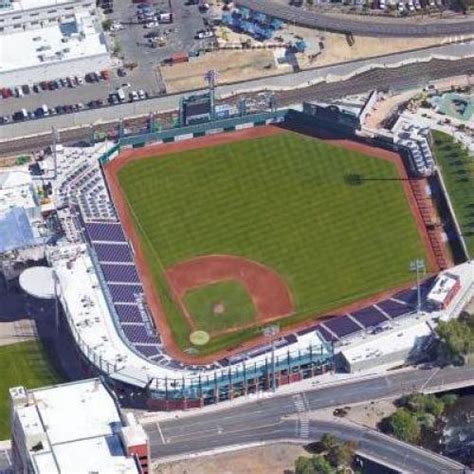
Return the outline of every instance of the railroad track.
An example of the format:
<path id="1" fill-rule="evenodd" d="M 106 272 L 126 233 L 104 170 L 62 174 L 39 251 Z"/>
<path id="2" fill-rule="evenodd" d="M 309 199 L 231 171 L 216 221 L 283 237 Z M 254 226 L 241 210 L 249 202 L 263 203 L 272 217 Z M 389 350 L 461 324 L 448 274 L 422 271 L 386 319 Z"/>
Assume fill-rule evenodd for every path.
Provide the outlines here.
<path id="1" fill-rule="evenodd" d="M 355 76 L 347 80 L 328 83 L 324 82 L 306 87 L 283 91 L 279 91 L 275 93 L 278 106 L 283 107 L 309 100 L 320 100 L 325 101 L 372 90 L 401 90 L 424 86 L 430 81 L 453 76 L 474 74 L 474 58 L 456 60 L 446 60 L 434 59 L 428 62 L 415 63 L 395 68 L 385 68 L 373 69 Z M 38 150 L 51 144 L 51 138 L 50 134 L 45 134 L 3 142 L 0 154 L 4 156 Z M 117 126 L 118 121 L 98 125 L 60 131 L 61 143 L 68 144 L 91 139 L 93 130 L 100 133 L 107 133 Z M 133 133 L 145 132 L 148 125 L 148 115 L 142 117 L 124 120 L 124 127 Z M 164 114 L 157 114 L 156 118 L 162 123 L 170 123 L 172 114 L 168 112 Z M 241 97 L 257 98 L 258 92 L 235 95 L 230 101 L 235 102 Z"/>

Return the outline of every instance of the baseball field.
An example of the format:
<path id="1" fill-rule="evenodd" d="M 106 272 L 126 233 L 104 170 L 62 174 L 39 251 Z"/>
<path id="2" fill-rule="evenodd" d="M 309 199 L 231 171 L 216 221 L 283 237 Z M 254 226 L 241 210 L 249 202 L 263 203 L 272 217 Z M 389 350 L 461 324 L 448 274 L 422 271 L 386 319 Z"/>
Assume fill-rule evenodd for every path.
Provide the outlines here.
<path id="1" fill-rule="evenodd" d="M 409 282 L 413 277 L 409 270 L 409 262 L 416 258 L 429 258 L 408 198 L 399 165 L 393 159 L 377 157 L 347 146 L 340 146 L 298 134 L 280 130 L 267 136 L 132 160 L 117 168 L 119 187 L 143 252 L 146 267 L 158 296 L 175 344 L 182 350 L 203 355 L 233 347 L 262 333 L 262 328 L 276 322 L 283 327 L 327 315 L 346 305 Z"/>

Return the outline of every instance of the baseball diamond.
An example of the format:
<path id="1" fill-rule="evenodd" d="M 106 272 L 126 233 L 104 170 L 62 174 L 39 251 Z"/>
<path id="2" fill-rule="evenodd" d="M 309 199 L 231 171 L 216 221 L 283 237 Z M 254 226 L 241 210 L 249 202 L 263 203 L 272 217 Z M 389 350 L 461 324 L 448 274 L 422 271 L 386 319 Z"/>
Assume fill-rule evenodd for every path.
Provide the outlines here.
<path id="1" fill-rule="evenodd" d="M 409 284 L 413 279 L 408 263 L 415 258 L 425 258 L 430 273 L 436 271 L 437 267 L 419 216 L 401 160 L 397 154 L 353 142 L 321 140 L 273 126 L 253 129 L 124 152 L 105 167 L 106 175 L 123 224 L 136 252 L 136 259 L 153 316 L 167 344 L 184 352 L 208 356 L 260 339 L 264 325 L 277 323 L 283 329 L 335 314 L 344 314 L 345 308 L 364 303 L 380 294 Z M 190 343 L 190 334 L 201 329 L 210 335 L 209 343 L 197 346 Z"/>

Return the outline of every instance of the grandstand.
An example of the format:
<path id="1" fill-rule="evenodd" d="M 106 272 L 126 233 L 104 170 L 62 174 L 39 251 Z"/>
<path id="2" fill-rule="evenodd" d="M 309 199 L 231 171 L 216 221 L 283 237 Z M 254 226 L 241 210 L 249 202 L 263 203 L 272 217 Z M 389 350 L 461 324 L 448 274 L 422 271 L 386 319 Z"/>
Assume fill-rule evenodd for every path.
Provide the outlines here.
<path id="1" fill-rule="evenodd" d="M 286 334 L 272 344 L 268 343 L 238 354 L 230 355 L 211 364 L 201 365 L 183 363 L 167 352 L 148 312 L 141 281 L 134 264 L 134 252 L 113 209 L 103 218 L 88 215 L 85 208 L 77 205 L 89 190 L 85 180 L 82 186 L 71 186 L 74 190 L 72 205 L 79 210 L 73 217 L 76 228 L 80 230 L 81 242 L 66 244 L 48 249 L 48 260 L 55 270 L 60 288 L 60 297 L 69 325 L 83 357 L 98 371 L 106 375 L 110 383 L 123 387 L 133 387 L 146 391 L 150 407 L 165 409 L 198 406 L 271 387 L 273 376 L 280 385 L 314 375 L 332 367 L 333 350 L 376 338 L 380 331 L 387 335 L 416 324 L 420 315 L 416 315 L 417 289 L 411 288 L 397 293 L 376 303 L 343 316 L 330 318 L 294 333 Z M 469 263 L 449 270 L 458 276 L 464 290 L 458 294 L 450 304 L 449 311 L 424 313 L 420 316 L 430 321 L 439 317 L 446 318 L 460 310 L 462 303 L 474 290 L 472 269 Z M 94 186 L 103 186 L 105 201 L 111 203 L 102 174 L 94 171 L 100 152 L 90 152 L 96 159 L 82 173 L 92 179 Z M 433 282 L 431 277 L 421 284 L 421 297 L 424 302 Z"/>

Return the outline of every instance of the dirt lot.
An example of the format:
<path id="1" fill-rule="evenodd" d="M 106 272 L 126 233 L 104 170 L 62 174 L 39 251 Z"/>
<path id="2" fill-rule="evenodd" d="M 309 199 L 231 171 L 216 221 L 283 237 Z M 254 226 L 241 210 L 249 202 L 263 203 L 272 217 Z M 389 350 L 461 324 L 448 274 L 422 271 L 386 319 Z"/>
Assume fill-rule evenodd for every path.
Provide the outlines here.
<path id="1" fill-rule="evenodd" d="M 193 59 L 186 63 L 182 63 L 171 66 L 161 66 L 160 71 L 169 93 L 206 87 L 205 73 L 213 68 L 218 74 L 218 83 L 221 84 L 277 74 L 291 71 L 291 66 L 287 65 L 277 66 L 272 50 L 225 50 L 209 53 L 202 57 Z"/>
<path id="2" fill-rule="evenodd" d="M 390 415 L 396 411 L 396 408 L 392 401 L 388 400 L 379 400 L 371 403 L 363 404 L 351 407 L 346 416 L 346 419 L 355 423 L 366 426 L 370 428 L 376 429 L 379 422 L 384 418 Z"/>
<path id="3" fill-rule="evenodd" d="M 276 444 L 274 445 L 264 446 L 215 455 L 211 455 L 197 458 L 159 465 L 153 470 L 154 474 L 282 474 L 286 472 L 293 472 L 295 459 L 303 455 L 310 456 L 301 446 L 286 444 Z"/>
<path id="4" fill-rule="evenodd" d="M 380 41 L 380 39 L 371 37 L 354 37 L 354 44 L 350 46 L 345 35 L 333 33 L 314 32 L 312 34 L 318 33 L 324 44 L 324 47 L 319 55 L 312 59 L 306 56 L 298 57 L 298 61 L 301 68 L 307 68 L 330 65 L 336 63 L 350 61 L 401 52 L 430 46 L 440 44 L 443 39 L 438 37 L 430 38 L 391 38 L 386 41 Z M 306 36 L 300 33 L 300 36 Z"/>

